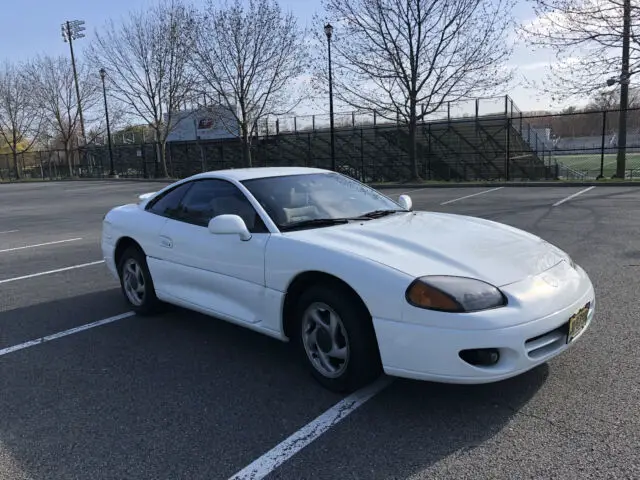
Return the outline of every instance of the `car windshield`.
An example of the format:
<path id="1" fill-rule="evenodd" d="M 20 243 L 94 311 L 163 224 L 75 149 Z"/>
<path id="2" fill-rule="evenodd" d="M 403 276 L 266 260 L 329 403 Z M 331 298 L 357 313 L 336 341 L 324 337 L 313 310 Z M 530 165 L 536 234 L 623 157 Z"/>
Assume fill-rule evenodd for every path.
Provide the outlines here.
<path id="1" fill-rule="evenodd" d="M 404 210 L 397 204 L 375 190 L 345 176 L 332 172 L 327 172 L 262 178 L 243 181 L 244 185 L 258 201 L 280 229 L 284 231 L 302 228 L 314 228 L 342 223 L 352 219 L 370 219 Z"/>

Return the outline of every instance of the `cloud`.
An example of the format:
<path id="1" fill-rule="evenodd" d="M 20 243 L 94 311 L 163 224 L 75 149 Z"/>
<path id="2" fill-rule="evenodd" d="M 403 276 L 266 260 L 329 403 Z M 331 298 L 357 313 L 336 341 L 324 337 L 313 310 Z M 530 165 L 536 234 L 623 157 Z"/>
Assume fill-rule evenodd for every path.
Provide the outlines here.
<path id="1" fill-rule="evenodd" d="M 535 62 L 527 64 L 516 65 L 517 70 L 528 71 L 532 71 L 539 70 L 550 67 L 551 66 L 551 62 L 545 61 L 541 61 L 539 62 Z"/>

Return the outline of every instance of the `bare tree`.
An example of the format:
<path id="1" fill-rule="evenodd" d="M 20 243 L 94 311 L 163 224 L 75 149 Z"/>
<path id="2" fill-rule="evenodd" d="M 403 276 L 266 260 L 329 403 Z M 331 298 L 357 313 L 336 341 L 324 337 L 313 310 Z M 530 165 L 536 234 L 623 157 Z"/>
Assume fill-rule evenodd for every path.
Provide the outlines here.
<path id="1" fill-rule="evenodd" d="M 141 119 L 153 128 L 157 146 L 157 160 L 162 166 L 164 176 L 169 176 L 166 160 L 166 139 L 175 126 L 174 115 L 190 96 L 194 85 L 194 76 L 190 70 L 188 63 L 192 50 L 194 30 L 194 9 L 178 0 L 164 0 L 150 8 L 131 13 L 119 24 L 109 21 L 102 32 L 97 32 L 94 41 L 88 50 L 87 55 L 96 70 L 102 67 L 106 69 L 110 96 L 125 105 L 129 113 Z"/>
<path id="2" fill-rule="evenodd" d="M 74 176 L 72 149 L 78 146 L 78 138 L 80 126 L 79 112 L 72 65 L 71 60 L 63 56 L 56 57 L 44 56 L 38 56 L 25 67 L 25 74 L 29 80 L 31 87 L 31 94 L 36 106 L 43 112 L 44 118 L 43 127 L 49 136 L 60 139 L 64 148 L 70 176 Z M 99 99 L 99 87 L 95 73 L 91 71 L 88 65 L 84 62 L 77 64 L 80 100 L 86 113 L 90 111 L 96 106 Z"/>
<path id="3" fill-rule="evenodd" d="M 593 94 L 590 101 L 585 108 L 585 111 L 593 111 L 616 110 L 621 108 L 620 96 L 620 92 L 617 88 L 616 90 L 602 90 Z M 640 88 L 634 87 L 629 90 L 628 108 L 636 108 L 640 107 Z"/>
<path id="4" fill-rule="evenodd" d="M 556 55 L 557 61 L 549 66 L 546 78 L 540 84 L 541 89 L 552 96 L 554 100 L 582 99 L 587 95 L 591 95 L 600 91 L 608 78 L 620 74 L 621 64 L 621 55 L 624 37 L 624 0 L 530 0 L 537 18 L 519 26 L 518 30 L 522 40 L 533 47 L 549 49 Z M 640 66 L 640 38 L 631 34 L 629 49 L 629 69 L 634 70 Z M 640 2 L 634 0 L 629 2 L 631 7 L 631 31 L 637 31 L 640 26 Z"/>
<path id="5" fill-rule="evenodd" d="M 243 161 L 246 166 L 251 166 L 251 143 L 258 121 L 270 115 L 281 115 L 291 112 L 302 98 L 295 91 L 295 83 L 305 70 L 307 55 L 304 43 L 306 33 L 298 25 L 293 13 L 284 13 L 276 0 L 249 0 L 246 10 L 242 0 L 233 0 L 229 3 L 220 4 L 214 0 L 209 0 L 198 23 L 193 65 L 214 100 L 219 100 L 221 104 L 229 110 L 230 121 L 221 116 L 221 124 L 231 133 L 241 137 L 243 148 Z"/>
<path id="6" fill-rule="evenodd" d="M 624 178 L 625 173 L 627 114 L 630 77 L 640 65 L 640 39 L 636 36 L 640 22 L 640 2 L 634 0 L 530 0 L 534 3 L 535 20 L 521 26 L 522 37 L 528 43 L 555 51 L 558 61 L 555 65 L 550 65 L 550 73 L 543 83 L 542 89 L 558 99 L 577 98 L 597 92 L 610 77 L 621 84 L 618 154 L 615 177 Z"/>
<path id="7" fill-rule="evenodd" d="M 504 66 L 511 53 L 508 36 L 512 22 L 511 16 L 512 0 L 324 0 L 326 18 L 335 28 L 331 41 L 334 91 L 338 100 L 358 109 L 374 109 L 381 117 L 408 122 L 409 134 L 409 154 L 414 179 L 419 179 L 416 131 L 418 122 L 439 109 L 448 101 L 455 101 L 487 93 L 511 80 L 511 72 Z M 327 40 L 323 31 L 319 29 L 316 34 L 318 57 L 316 61 L 315 81 L 317 88 L 324 89 L 327 84 Z"/>
<path id="8" fill-rule="evenodd" d="M 23 72 L 22 66 L 5 61 L 0 68 L 0 137 L 9 148 L 12 154 L 16 177 L 20 179 L 20 170 L 18 160 L 18 153 L 28 151 L 33 146 L 37 139 L 42 125 L 42 116 L 33 98 L 31 85 L 29 79 Z"/>

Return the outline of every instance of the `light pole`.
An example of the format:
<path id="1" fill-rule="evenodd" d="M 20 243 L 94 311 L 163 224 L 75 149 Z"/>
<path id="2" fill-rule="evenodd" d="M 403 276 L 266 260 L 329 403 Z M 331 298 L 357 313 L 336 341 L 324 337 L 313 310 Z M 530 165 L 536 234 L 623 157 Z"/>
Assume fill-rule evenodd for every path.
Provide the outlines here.
<path id="1" fill-rule="evenodd" d="M 329 79 L 329 86 L 330 108 L 330 125 L 331 147 L 331 158 L 332 170 L 336 171 L 335 149 L 334 134 L 334 123 L 333 100 L 332 74 L 331 61 L 331 39 L 333 31 L 333 27 L 329 23 L 324 26 L 324 31 L 326 35 L 328 44 L 328 57 Z"/>
<path id="2" fill-rule="evenodd" d="M 84 33 L 82 33 L 85 29 L 83 20 L 74 20 L 72 21 L 67 21 L 61 25 L 62 36 L 65 43 L 68 42 L 70 46 L 70 49 L 75 86 L 77 98 L 80 123 L 83 142 L 86 146 L 86 139 L 80 93 L 79 88 L 73 46 L 73 40 L 85 37 Z"/>
<path id="3" fill-rule="evenodd" d="M 110 168 L 109 177 L 113 178 L 117 177 L 114 170 L 114 166 L 112 150 L 112 145 L 109 120 L 107 100 L 106 93 L 105 82 L 106 72 L 104 68 L 101 68 L 99 71 L 102 82 L 104 103 L 104 108 L 105 112 L 107 133 L 108 141 L 108 147 L 110 164 Z"/>

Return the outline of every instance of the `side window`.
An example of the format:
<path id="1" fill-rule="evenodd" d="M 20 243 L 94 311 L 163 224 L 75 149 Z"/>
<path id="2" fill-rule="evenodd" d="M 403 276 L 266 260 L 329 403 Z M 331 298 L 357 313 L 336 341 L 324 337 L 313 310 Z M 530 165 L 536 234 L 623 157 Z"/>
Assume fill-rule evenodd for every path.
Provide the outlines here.
<path id="1" fill-rule="evenodd" d="M 266 233 L 268 230 L 246 196 L 234 185 L 228 181 L 216 179 L 194 181 L 192 187 L 183 198 L 180 207 L 179 220 L 205 227 L 213 217 L 224 214 L 234 214 L 240 216 L 244 221 L 251 233 Z"/>
<path id="2" fill-rule="evenodd" d="M 147 205 L 146 210 L 155 214 L 171 218 L 175 218 L 177 216 L 180 203 L 186 192 L 190 189 L 193 184 L 192 182 L 182 184 L 170 190 L 159 197 L 152 200 L 149 205 Z"/>

